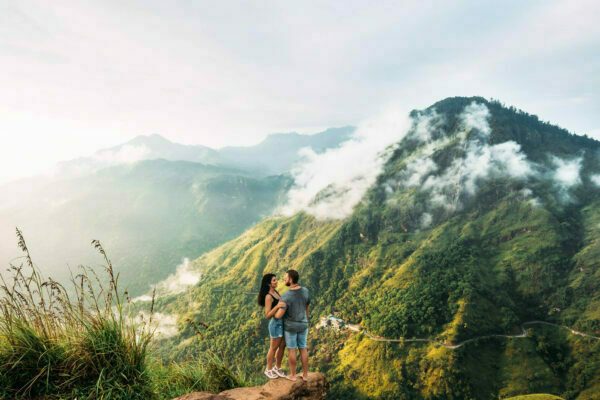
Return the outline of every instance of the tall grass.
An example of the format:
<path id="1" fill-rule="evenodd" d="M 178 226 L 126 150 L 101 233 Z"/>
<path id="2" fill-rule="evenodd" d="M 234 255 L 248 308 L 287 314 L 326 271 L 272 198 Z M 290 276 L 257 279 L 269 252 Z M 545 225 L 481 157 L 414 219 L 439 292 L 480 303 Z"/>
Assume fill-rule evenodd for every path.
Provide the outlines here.
<path id="1" fill-rule="evenodd" d="M 147 321 L 136 322 L 127 291 L 120 292 L 118 275 L 100 242 L 95 239 L 92 244 L 104 259 L 105 283 L 91 268 L 81 267 L 76 275 L 71 274 L 70 290 L 50 278 L 45 279 L 33 262 L 22 232 L 17 228 L 18 247 L 23 251 L 19 266 L 10 265 L 11 278 L 7 280 L 0 275 L 0 398 L 36 398 L 121 399 L 156 399 L 179 395 L 186 390 L 223 390 L 240 384 L 240 380 L 215 358 L 204 363 L 190 362 L 182 365 L 172 364 L 166 366 L 150 361 L 149 348 L 154 332 L 152 322 L 154 295 L 150 306 L 150 317 Z"/>
<path id="2" fill-rule="evenodd" d="M 191 361 L 180 363 L 172 363 L 166 366 L 157 362 L 153 362 L 150 369 L 151 373 L 151 380 L 154 386 L 154 391 L 159 394 L 159 397 L 166 399 L 171 399 L 186 393 L 197 391 L 206 391 L 217 393 L 234 387 L 245 386 L 259 383 L 256 381 L 252 381 L 239 369 L 233 370 L 222 361 L 222 359 L 213 354 L 204 354 L 200 360 Z"/>

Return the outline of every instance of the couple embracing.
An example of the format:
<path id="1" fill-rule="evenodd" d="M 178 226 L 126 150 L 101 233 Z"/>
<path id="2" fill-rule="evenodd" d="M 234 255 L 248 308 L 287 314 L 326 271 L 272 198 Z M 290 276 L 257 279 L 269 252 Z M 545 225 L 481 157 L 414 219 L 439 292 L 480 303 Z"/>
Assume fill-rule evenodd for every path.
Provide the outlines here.
<path id="1" fill-rule="evenodd" d="M 278 282 L 277 277 L 273 274 L 265 274 L 262 279 L 258 300 L 258 304 L 264 307 L 265 316 L 269 321 L 268 327 L 270 339 L 270 346 L 267 355 L 267 366 L 264 372 L 269 379 L 281 377 L 296 381 L 296 371 L 297 357 L 296 350 L 299 350 L 302 363 L 303 372 L 301 377 L 305 382 L 308 377 L 308 351 L 307 347 L 308 321 L 310 299 L 308 289 L 299 285 L 299 273 L 295 270 L 288 270 L 284 277 L 284 284 L 290 288 L 282 295 L 276 290 Z M 289 376 L 286 376 L 281 367 L 285 347 L 288 347 Z"/>

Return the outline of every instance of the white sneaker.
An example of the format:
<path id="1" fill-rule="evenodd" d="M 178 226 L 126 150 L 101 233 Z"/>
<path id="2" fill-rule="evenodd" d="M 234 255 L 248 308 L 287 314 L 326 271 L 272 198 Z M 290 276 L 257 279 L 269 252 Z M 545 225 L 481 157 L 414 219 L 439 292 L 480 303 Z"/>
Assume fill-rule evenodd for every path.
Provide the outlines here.
<path id="1" fill-rule="evenodd" d="M 283 370 L 275 366 L 272 370 L 276 375 L 282 378 L 285 378 L 286 376 L 286 375 Z"/>
<path id="2" fill-rule="evenodd" d="M 264 373 L 269 379 L 274 379 L 278 378 L 278 375 L 272 370 L 265 370 Z"/>

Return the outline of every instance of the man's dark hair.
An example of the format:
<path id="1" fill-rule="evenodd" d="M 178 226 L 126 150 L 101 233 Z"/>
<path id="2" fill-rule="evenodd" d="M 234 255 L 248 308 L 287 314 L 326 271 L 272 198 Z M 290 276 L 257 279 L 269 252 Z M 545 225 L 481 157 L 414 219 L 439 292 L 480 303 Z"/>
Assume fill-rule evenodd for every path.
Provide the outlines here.
<path id="1" fill-rule="evenodd" d="M 287 271 L 287 273 L 290 278 L 292 282 L 292 283 L 297 284 L 299 280 L 299 273 L 295 270 L 291 269 Z"/>

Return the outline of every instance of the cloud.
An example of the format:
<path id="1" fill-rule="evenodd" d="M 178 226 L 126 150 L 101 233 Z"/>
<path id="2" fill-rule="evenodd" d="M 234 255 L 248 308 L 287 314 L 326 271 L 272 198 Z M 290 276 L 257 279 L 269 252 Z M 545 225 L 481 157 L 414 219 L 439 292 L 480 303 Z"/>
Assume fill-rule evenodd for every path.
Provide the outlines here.
<path id="1" fill-rule="evenodd" d="M 219 146 L 257 143 L 267 132 L 351 124 L 369 115 L 389 98 L 410 98 L 413 107 L 423 106 L 448 96 L 478 94 L 502 99 L 581 133 L 598 127 L 599 85 L 588 73 L 597 69 L 600 26 L 596 20 L 600 4 L 592 0 L 553 2 L 500 2 L 476 8 L 473 3 L 438 2 L 434 8 L 420 2 L 398 2 L 395 6 L 352 3 L 328 7 L 312 6 L 291 2 L 268 8 L 260 2 L 239 2 L 236 13 L 229 12 L 227 2 L 211 2 L 210 6 L 200 7 L 194 2 L 148 2 L 142 11 L 135 3 L 77 2 L 65 7 L 52 2 L 5 2 L 0 15 L 1 50 L 0 132 L 10 136 L 0 149 L 0 174 L 38 173 L 57 160 L 71 159 L 144 132 L 171 132 L 175 141 Z M 588 106 L 564 102 L 564 97 L 589 96 Z M 10 121 L 16 113 L 24 113 L 17 126 Z M 461 23 L 466 15 L 472 23 Z M 158 25 L 165 29 L 147 29 Z"/>
<path id="2" fill-rule="evenodd" d="M 437 113 L 436 109 L 426 112 L 419 112 L 414 119 L 414 126 L 409 135 L 422 142 L 429 142 L 432 138 L 432 134 L 441 124 L 444 120 L 443 116 Z"/>
<path id="3" fill-rule="evenodd" d="M 152 300 L 152 296 L 145 294 L 140 296 L 139 296 L 132 299 L 132 302 L 149 302 Z"/>
<path id="4" fill-rule="evenodd" d="M 523 188 L 522 190 L 521 188 L 520 194 L 525 198 L 526 198 L 532 195 L 533 193 L 531 189 L 529 188 Z"/>
<path id="5" fill-rule="evenodd" d="M 413 187 L 428 194 L 426 208 L 430 210 L 441 208 L 451 211 L 462 208 L 460 199 L 466 196 L 474 196 L 478 190 L 480 182 L 487 179 L 502 177 L 510 177 L 516 179 L 526 179 L 536 173 L 533 164 L 528 161 L 519 144 L 513 141 L 509 141 L 493 145 L 488 144 L 491 129 L 488 121 L 490 113 L 486 105 L 474 102 L 466 106 L 459 118 L 462 124 L 461 131 L 453 138 L 458 140 L 458 146 L 462 151 L 462 156 L 457 156 L 443 172 L 431 157 L 435 152 L 448 146 L 453 139 L 445 135 L 436 140 L 431 140 L 415 152 L 417 156 L 409 160 L 404 170 L 399 173 L 397 179 L 387 183 L 386 192 L 393 200 L 393 190 Z M 432 223 L 432 214 L 428 212 L 421 216 L 421 227 L 425 227 Z M 420 132 L 415 137 L 430 139 L 433 135 Z M 415 130 L 424 129 L 422 124 L 416 122 Z"/>
<path id="6" fill-rule="evenodd" d="M 534 169 L 519 145 L 514 140 L 492 145 L 488 144 L 491 129 L 488 120 L 491 114 L 485 104 L 473 102 L 466 107 L 460 115 L 461 131 L 453 138 L 438 132 L 444 119 L 434 110 L 418 114 L 411 120 L 402 113 L 388 113 L 359 127 L 354 137 L 339 148 L 318 154 L 309 149 L 303 150 L 303 161 L 293 172 L 295 184 L 288 194 L 287 204 L 278 211 L 287 216 L 303 210 L 321 219 L 347 217 L 361 200 L 368 189 L 376 180 L 395 145 L 405 145 L 404 139 L 415 139 L 419 144 L 407 161 L 406 167 L 394 178 L 383 183 L 388 199 L 393 199 L 394 191 L 405 188 L 417 188 L 430 194 L 428 198 L 429 207 L 453 210 L 461 207 L 459 200 L 462 196 L 476 194 L 480 180 L 506 176 L 518 179 L 525 179 L 534 174 Z M 432 157 L 435 152 L 453 143 L 458 138 L 463 155 L 455 159 L 443 172 Z M 421 217 L 420 226 L 425 227 L 432 223 L 433 216 L 428 213 Z"/>
<path id="7" fill-rule="evenodd" d="M 420 227 L 424 229 L 430 226 L 432 222 L 433 218 L 431 214 L 427 212 L 426 212 L 422 214 L 420 218 Z"/>
<path id="8" fill-rule="evenodd" d="M 184 258 L 181 264 L 178 265 L 174 274 L 169 275 L 166 279 L 153 286 L 156 290 L 156 295 L 159 296 L 175 294 L 185 291 L 188 287 L 196 284 L 200 281 L 201 273 L 193 269 L 193 265 L 188 258 Z M 132 299 L 133 302 L 142 302 L 151 301 L 152 297 L 147 294 L 145 294 Z"/>
<path id="9" fill-rule="evenodd" d="M 155 333 L 160 336 L 169 337 L 175 336 L 178 332 L 177 327 L 177 320 L 176 316 L 168 314 L 156 313 L 153 316 L 152 320 L 156 325 L 156 329 Z"/>
<path id="10" fill-rule="evenodd" d="M 568 189 L 573 186 L 581 183 L 580 172 L 582 161 L 582 157 L 575 158 L 570 160 L 566 160 L 552 155 L 552 162 L 556 168 L 553 173 L 554 182 L 563 189 Z"/>
<path id="11" fill-rule="evenodd" d="M 581 182 L 580 173 L 582 158 L 566 160 L 551 155 L 552 168 L 531 162 L 518 143 L 512 140 L 494 144 L 489 143 L 492 130 L 489 122 L 490 112 L 485 104 L 473 102 L 466 106 L 459 116 L 460 124 L 458 134 L 450 135 L 441 131 L 443 117 L 434 110 L 419 113 L 411 120 L 400 123 L 387 115 L 383 118 L 362 126 L 355 137 L 338 148 L 319 155 L 309 150 L 304 150 L 304 161 L 294 172 L 295 184 L 288 196 L 288 202 L 282 211 L 286 215 L 302 210 L 306 211 L 319 218 L 343 218 L 349 215 L 375 181 L 390 153 L 390 146 L 416 146 L 405 160 L 405 167 L 393 177 L 382 184 L 389 203 L 399 205 L 395 192 L 410 188 L 426 193 L 424 213 L 419 220 L 419 226 L 423 229 L 434 222 L 436 209 L 453 211 L 461 209 L 465 200 L 476 195 L 482 182 L 492 179 L 507 178 L 524 182 L 535 176 L 550 178 L 558 189 L 557 196 L 569 201 L 568 190 Z M 444 168 L 435 162 L 434 153 L 454 145 L 455 158 Z M 539 206 L 542 201 L 528 191 L 521 194 L 534 206 Z M 595 181 L 600 185 L 600 175 Z"/>
<path id="12" fill-rule="evenodd" d="M 563 202 L 570 202 L 573 200 L 570 191 L 573 187 L 582 183 L 580 172 L 582 165 L 582 157 L 579 157 L 571 159 L 563 159 L 556 156 L 551 156 L 551 162 L 555 168 L 551 173 L 551 175 L 554 184 L 557 189 L 557 195 L 559 200 Z"/>
<path id="13" fill-rule="evenodd" d="M 150 315 L 144 311 L 140 311 L 134 321 L 140 326 L 144 326 L 148 323 L 150 329 L 154 330 L 154 335 L 159 338 L 167 338 L 175 336 L 178 334 L 177 323 L 177 319 L 176 315 L 159 313 L 153 313 L 150 320 Z"/>
<path id="14" fill-rule="evenodd" d="M 524 178 L 533 174 L 534 172 L 533 164 L 527 160 L 527 158 L 525 154 L 521 152 L 521 148 L 519 144 L 513 141 L 509 141 L 491 146 L 490 150 L 492 154 L 492 158 L 498 167 L 502 169 L 499 173 L 517 178 Z"/>
<path id="15" fill-rule="evenodd" d="M 113 149 L 101 151 L 94 155 L 94 159 L 102 164 L 108 165 L 121 164 L 128 164 L 143 160 L 149 157 L 151 151 L 146 145 L 125 145 L 113 150 Z"/>
<path id="16" fill-rule="evenodd" d="M 519 194 L 522 196 L 523 200 L 527 200 L 527 201 L 530 205 L 534 207 L 538 207 L 542 205 L 542 203 L 539 197 L 534 197 L 533 195 L 533 191 L 529 188 L 524 188 L 520 190 Z"/>
<path id="17" fill-rule="evenodd" d="M 464 110 L 459 117 L 467 130 L 475 130 L 481 133 L 486 139 L 492 133 L 488 121 L 490 114 L 489 110 L 485 104 L 474 102 L 465 107 Z"/>
<path id="18" fill-rule="evenodd" d="M 192 268 L 192 264 L 188 258 L 184 258 L 183 262 L 177 267 L 176 272 L 168 277 L 157 285 L 157 289 L 163 290 L 169 294 L 179 293 L 184 291 L 189 286 L 195 285 L 199 282 L 201 275 L 199 271 L 194 271 Z"/>
<path id="19" fill-rule="evenodd" d="M 467 153 L 465 157 L 456 161 L 455 171 L 450 170 L 452 175 L 457 171 L 463 175 L 457 179 L 462 182 L 466 191 L 471 195 L 476 194 L 478 182 L 482 180 L 494 177 L 508 177 L 520 179 L 525 178 L 533 173 L 533 170 L 528 162 L 525 154 L 521 153 L 521 149 L 520 145 L 513 141 L 509 141 L 494 145 L 482 144 L 471 141 L 467 147 Z"/>
<path id="20" fill-rule="evenodd" d="M 303 210 L 320 219 L 341 219 L 351 214 L 355 206 L 360 202 L 368 188 L 372 186 L 393 150 L 393 145 L 399 142 L 409 130 L 410 120 L 407 113 L 396 110 L 390 110 L 379 117 L 368 121 L 360 125 L 351 139 L 343 143 L 341 147 L 318 154 L 309 149 L 302 149 L 303 160 L 293 170 L 294 185 L 288 194 L 287 203 L 276 212 L 286 215 L 290 215 Z"/>
<path id="21" fill-rule="evenodd" d="M 407 176 L 405 182 L 404 180 L 404 185 L 408 187 L 415 187 L 420 186 L 424 177 L 431 173 L 436 171 L 438 168 L 437 164 L 430 158 L 418 158 L 408 165 L 406 169 Z"/>

